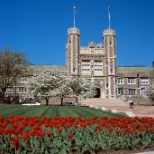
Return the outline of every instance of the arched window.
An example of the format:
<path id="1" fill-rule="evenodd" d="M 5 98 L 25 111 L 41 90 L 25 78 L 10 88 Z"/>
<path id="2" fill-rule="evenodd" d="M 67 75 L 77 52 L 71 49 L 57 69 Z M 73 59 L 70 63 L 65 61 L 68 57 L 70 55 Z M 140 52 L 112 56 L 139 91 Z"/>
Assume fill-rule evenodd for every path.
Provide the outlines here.
<path id="1" fill-rule="evenodd" d="M 141 88 L 140 90 L 140 94 L 143 95 L 147 94 L 146 93 L 146 92 L 145 88 Z"/>

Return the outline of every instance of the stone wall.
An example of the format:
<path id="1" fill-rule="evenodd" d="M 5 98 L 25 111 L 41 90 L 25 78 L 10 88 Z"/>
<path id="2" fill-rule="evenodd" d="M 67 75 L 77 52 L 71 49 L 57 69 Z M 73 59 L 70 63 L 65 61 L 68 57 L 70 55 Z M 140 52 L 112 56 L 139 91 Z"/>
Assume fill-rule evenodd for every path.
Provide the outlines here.
<path id="1" fill-rule="evenodd" d="M 144 106 L 154 105 L 154 100 L 151 99 L 147 97 L 139 95 L 121 95 L 123 96 L 119 96 L 118 98 L 126 102 L 128 102 L 131 98 L 133 100 L 136 105 L 146 105 Z"/>

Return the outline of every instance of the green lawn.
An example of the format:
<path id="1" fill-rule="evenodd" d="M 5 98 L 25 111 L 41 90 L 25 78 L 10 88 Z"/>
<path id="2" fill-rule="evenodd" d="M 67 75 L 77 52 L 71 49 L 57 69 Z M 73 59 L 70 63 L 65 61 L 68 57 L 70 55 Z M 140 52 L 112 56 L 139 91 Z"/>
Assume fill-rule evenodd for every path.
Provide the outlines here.
<path id="1" fill-rule="evenodd" d="M 109 112 L 104 111 L 92 108 L 87 107 L 69 106 L 32 106 L 14 105 L 0 105 L 0 116 L 2 116 L 6 117 L 11 114 L 15 115 L 28 116 L 42 116 L 44 115 L 48 117 L 59 116 L 71 116 L 76 117 L 80 116 L 85 117 L 91 117 L 94 115 L 96 115 L 100 117 L 102 116 L 113 117 L 117 117 L 121 116 L 120 114 L 116 114 Z"/>

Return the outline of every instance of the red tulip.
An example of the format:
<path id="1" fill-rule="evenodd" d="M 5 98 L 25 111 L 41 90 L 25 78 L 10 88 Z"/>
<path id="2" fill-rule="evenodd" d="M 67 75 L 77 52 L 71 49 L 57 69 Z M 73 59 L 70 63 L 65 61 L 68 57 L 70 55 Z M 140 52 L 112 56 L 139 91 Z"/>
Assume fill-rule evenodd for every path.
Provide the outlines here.
<path id="1" fill-rule="evenodd" d="M 22 132 L 21 134 L 24 139 L 28 139 L 29 138 L 29 134 L 26 132 Z"/>
<path id="2" fill-rule="evenodd" d="M 3 134 L 8 135 L 9 134 L 8 129 L 4 129 L 3 132 Z"/>
<path id="3" fill-rule="evenodd" d="M 129 128 L 127 128 L 127 132 L 130 133 L 132 133 L 132 130 Z"/>
<path id="4" fill-rule="evenodd" d="M 104 125 L 108 128 L 110 128 L 110 125 L 108 124 Z"/>
<path id="5" fill-rule="evenodd" d="M 55 126 L 57 128 L 59 128 L 61 126 L 60 123 L 56 123 Z"/>
<path id="6" fill-rule="evenodd" d="M 16 129 L 15 131 L 14 129 L 14 134 L 17 135 L 20 133 L 18 129 Z"/>
<path id="7" fill-rule="evenodd" d="M 92 116 L 92 120 L 94 120 L 98 119 L 98 116 L 94 116 L 96 115 Z"/>
<path id="8" fill-rule="evenodd" d="M 87 125 L 84 123 L 80 123 L 80 126 L 84 128 L 86 128 Z"/>
<path id="9" fill-rule="evenodd" d="M 35 136 L 36 135 L 36 131 L 32 130 L 29 131 L 30 136 Z"/>
<path id="10" fill-rule="evenodd" d="M 45 131 L 43 130 L 38 130 L 37 135 L 41 137 L 44 137 L 45 135 Z"/>
<path id="11" fill-rule="evenodd" d="M 62 132 L 62 128 L 57 128 L 58 132 L 61 133 Z"/>
<path id="12" fill-rule="evenodd" d="M 140 126 L 139 129 L 140 131 L 144 131 L 146 129 L 142 126 Z"/>
<path id="13" fill-rule="evenodd" d="M 153 130 L 152 126 L 151 128 L 150 126 L 148 129 L 149 132 L 152 132 Z"/>
<path id="14" fill-rule="evenodd" d="M 104 129 L 100 126 L 96 126 L 96 128 L 100 131 L 102 131 Z"/>
<path id="15" fill-rule="evenodd" d="M 17 150 L 19 147 L 19 143 L 18 145 L 19 139 L 17 136 L 13 136 L 15 137 L 12 137 L 13 144 L 15 149 Z"/>
<path id="16" fill-rule="evenodd" d="M 117 134 L 120 134 L 120 130 L 118 128 L 116 131 Z"/>
<path id="17" fill-rule="evenodd" d="M 49 132 L 47 133 L 49 137 L 52 135 L 52 132 Z"/>
<path id="18" fill-rule="evenodd" d="M 14 117 L 14 115 L 9 115 L 9 119 L 13 119 Z"/>
<path id="19" fill-rule="evenodd" d="M 125 130 L 123 133 L 122 131 L 122 135 L 126 135 L 126 134 Z"/>
<path id="20" fill-rule="evenodd" d="M 0 121 L 1 123 L 4 119 L 4 117 L 2 116 L 0 116 Z"/>
<path id="21" fill-rule="evenodd" d="M 33 130 L 37 130 L 35 131 L 40 130 L 40 126 L 33 126 Z"/>
<path id="22" fill-rule="evenodd" d="M 19 128 L 19 129 L 23 131 L 25 128 L 25 126 L 24 125 L 20 125 Z"/>
<path id="23" fill-rule="evenodd" d="M 71 138 L 75 135 L 71 134 L 67 134 L 68 138 L 71 139 L 73 139 Z"/>
<path id="24" fill-rule="evenodd" d="M 105 121 L 101 119 L 100 121 L 99 121 L 102 126 L 106 125 L 105 124 Z"/>
<path id="25" fill-rule="evenodd" d="M 74 127 L 75 128 L 77 129 L 78 128 L 78 124 L 75 124 Z"/>
<path id="26" fill-rule="evenodd" d="M 145 123 L 144 126 L 146 128 L 150 127 L 149 126 L 148 123 Z"/>
<path id="27" fill-rule="evenodd" d="M 72 125 L 72 123 L 67 123 L 66 126 L 68 128 L 70 128 Z"/>
<path id="28" fill-rule="evenodd" d="M 112 128 L 108 128 L 109 132 L 112 133 L 113 131 L 113 129 Z"/>

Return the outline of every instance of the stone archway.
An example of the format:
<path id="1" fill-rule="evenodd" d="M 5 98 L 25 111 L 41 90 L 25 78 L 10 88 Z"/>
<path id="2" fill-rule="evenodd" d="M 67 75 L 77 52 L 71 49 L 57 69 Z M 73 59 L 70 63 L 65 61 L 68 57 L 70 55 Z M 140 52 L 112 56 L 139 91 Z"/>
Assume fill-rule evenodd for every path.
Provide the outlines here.
<path id="1" fill-rule="evenodd" d="M 94 98 L 100 98 L 101 94 L 100 96 L 101 93 L 100 88 L 96 88 L 96 96 L 95 94 Z"/>

